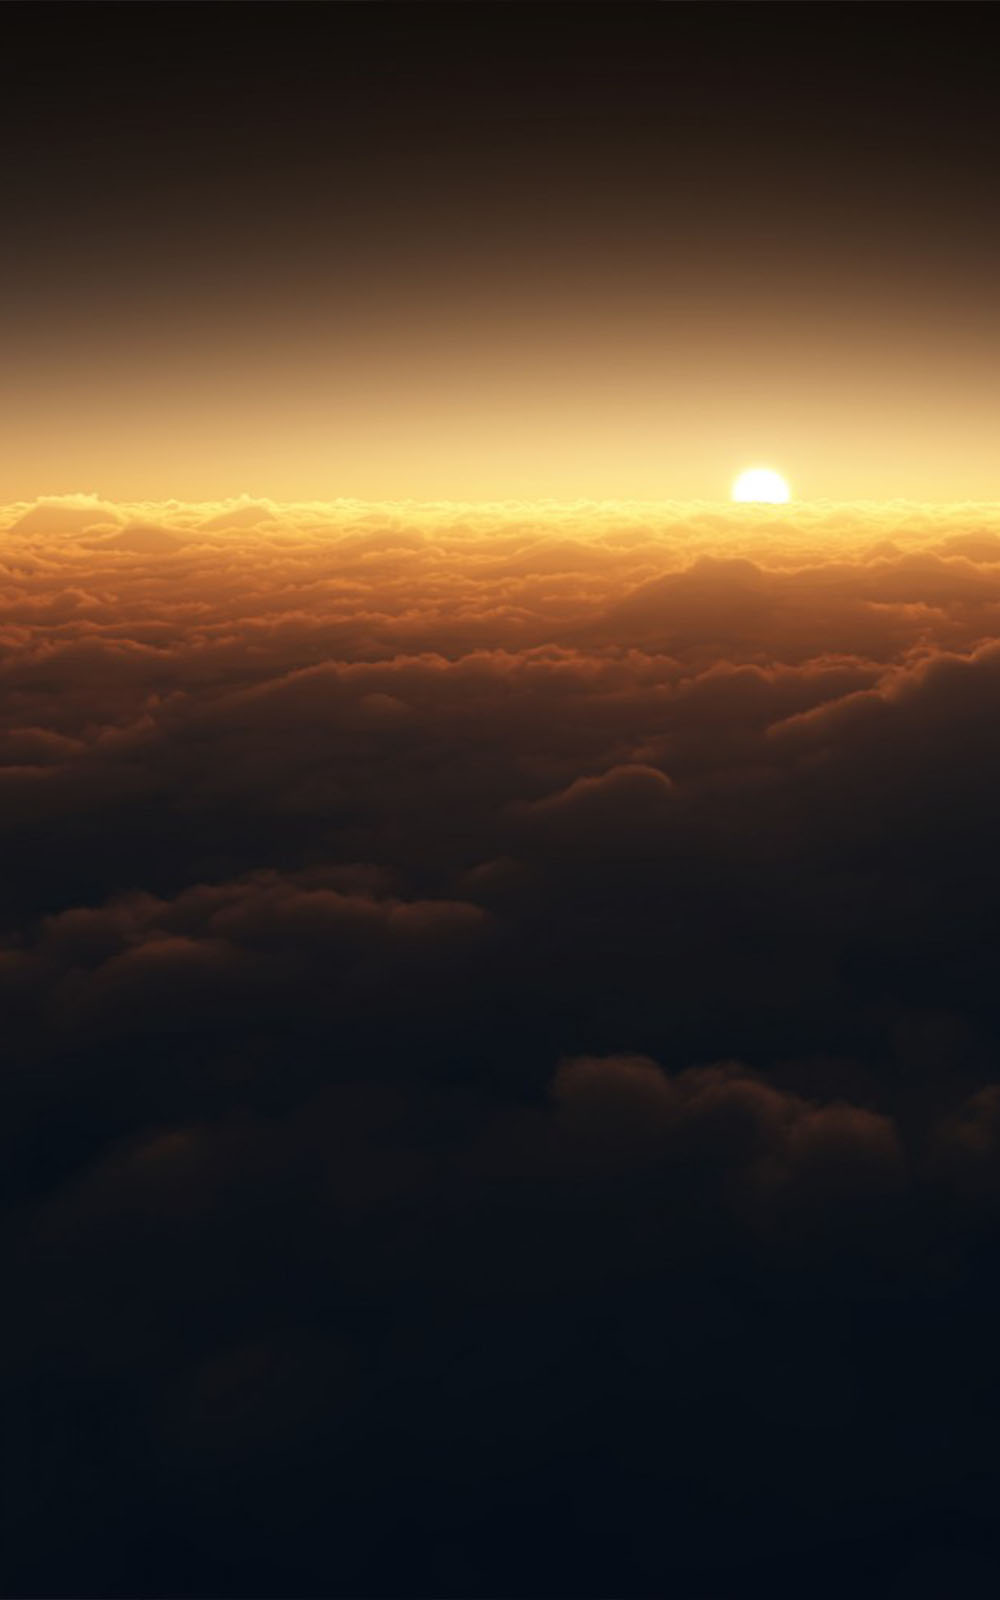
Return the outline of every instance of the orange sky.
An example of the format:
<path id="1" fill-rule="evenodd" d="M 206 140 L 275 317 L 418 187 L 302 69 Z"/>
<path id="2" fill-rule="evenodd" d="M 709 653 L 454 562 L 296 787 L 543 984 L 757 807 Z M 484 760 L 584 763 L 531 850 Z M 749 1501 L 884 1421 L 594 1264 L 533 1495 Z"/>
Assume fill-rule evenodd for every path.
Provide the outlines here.
<path id="1" fill-rule="evenodd" d="M 996 407 L 982 328 L 970 317 L 956 331 L 927 291 L 922 311 L 891 301 L 883 285 L 856 282 L 852 299 L 791 302 L 765 282 L 745 282 L 734 269 L 708 293 L 673 280 L 668 267 L 659 281 L 570 284 L 561 300 L 555 284 L 533 284 L 507 296 L 487 276 L 464 283 L 448 301 L 427 283 L 386 302 L 384 286 L 316 287 L 304 308 L 288 292 L 269 304 L 253 284 L 235 307 L 202 285 L 168 306 L 162 286 L 151 286 L 148 320 L 112 311 L 86 325 L 24 330 L 14 349 L 20 383 L 6 398 L 0 500 L 87 490 L 118 497 L 205 499 L 247 493 L 284 498 L 723 498 L 739 468 L 759 459 L 777 466 L 803 498 L 995 499 L 1000 491 L 995 456 Z"/>
<path id="2" fill-rule="evenodd" d="M 770 462 L 803 498 L 995 500 L 1000 492 L 996 453 L 1000 259 L 985 59 L 968 7 L 960 31 L 910 10 L 889 69 L 855 8 L 727 10 L 725 30 L 686 7 L 582 10 L 569 36 L 555 7 L 526 39 L 499 7 L 465 18 L 453 7 L 430 27 L 405 13 L 342 6 L 285 34 L 245 9 L 239 31 L 193 50 L 182 23 L 140 31 L 119 16 L 84 82 L 78 40 L 20 19 L 24 37 L 1 112 L 19 154 L 0 197 L 15 245 L 0 264 L 4 375 L 0 402 L 0 502 L 85 490 L 119 498 L 213 499 L 246 493 L 283 499 L 722 498 L 747 462 Z"/>

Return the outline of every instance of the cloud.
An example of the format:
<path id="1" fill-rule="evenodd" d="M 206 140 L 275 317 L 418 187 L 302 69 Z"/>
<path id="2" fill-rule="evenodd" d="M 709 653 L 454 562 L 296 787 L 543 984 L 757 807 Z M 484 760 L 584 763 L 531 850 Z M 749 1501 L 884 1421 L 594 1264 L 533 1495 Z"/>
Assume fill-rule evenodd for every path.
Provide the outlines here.
<path id="1" fill-rule="evenodd" d="M 990 1475 L 1000 1395 L 992 1380 L 998 1234 L 996 724 L 1000 701 L 1000 530 L 989 508 L 800 506 L 778 516 L 711 506 L 117 505 L 80 497 L 0 514 L 0 872 L 0 985 L 5 1021 L 3 1166 L 12 1254 L 7 1410 L 14 1457 L 13 1585 L 22 1593 L 194 1592 L 241 1593 L 522 1593 L 525 1563 L 546 1593 L 746 1592 L 795 1530 L 801 1548 L 826 1549 L 835 1590 L 877 1535 L 887 1481 L 917 1522 Z"/>
<path id="2" fill-rule="evenodd" d="M 103 548 L 123 551 L 140 555 L 161 555 L 179 549 L 184 542 L 182 537 L 170 529 L 146 523 L 132 523 L 118 532 L 106 536 L 100 541 Z"/>

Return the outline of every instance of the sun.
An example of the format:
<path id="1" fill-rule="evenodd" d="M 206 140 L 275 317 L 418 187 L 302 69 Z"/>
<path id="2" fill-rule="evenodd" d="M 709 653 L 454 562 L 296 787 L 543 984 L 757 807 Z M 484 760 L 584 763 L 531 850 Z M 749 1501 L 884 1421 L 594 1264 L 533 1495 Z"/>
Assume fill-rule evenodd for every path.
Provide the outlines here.
<path id="1" fill-rule="evenodd" d="M 734 502 L 751 502 L 777 504 L 789 502 L 790 496 L 789 485 L 781 475 L 770 469 L 762 467 L 756 467 L 745 470 L 737 477 L 732 486 L 731 497 Z"/>

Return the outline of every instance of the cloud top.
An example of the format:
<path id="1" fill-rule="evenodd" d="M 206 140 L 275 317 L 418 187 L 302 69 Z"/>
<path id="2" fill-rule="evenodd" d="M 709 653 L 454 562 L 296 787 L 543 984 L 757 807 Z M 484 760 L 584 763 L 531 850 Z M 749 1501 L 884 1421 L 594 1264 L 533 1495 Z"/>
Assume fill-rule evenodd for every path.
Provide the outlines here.
<path id="1" fill-rule="evenodd" d="M 525 1562 L 545 1593 L 726 1592 L 792 1576 L 775 1506 L 841 1583 L 861 1541 L 881 1572 L 885 1481 L 917 1522 L 942 1502 L 963 1508 L 966 1551 L 978 1537 L 963 1485 L 990 1472 L 1000 1393 L 990 1377 L 1000 1228 L 995 809 L 1000 770 L 1000 508 L 695 506 L 123 505 L 77 496 L 0 514 L 0 779 L 5 1182 L 15 1261 L 7 1406 L 17 1458 L 12 1556 L 18 1593 L 522 1593 Z"/>

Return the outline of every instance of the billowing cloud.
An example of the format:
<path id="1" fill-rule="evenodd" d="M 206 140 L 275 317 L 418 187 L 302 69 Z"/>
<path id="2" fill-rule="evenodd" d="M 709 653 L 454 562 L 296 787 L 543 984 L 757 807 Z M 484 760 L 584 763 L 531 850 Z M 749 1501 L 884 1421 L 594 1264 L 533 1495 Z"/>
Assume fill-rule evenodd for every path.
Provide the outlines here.
<path id="1" fill-rule="evenodd" d="M 120 505 L 78 497 L 9 508 L 0 518 L 0 845 L 5 1073 L 4 1168 L 13 1256 L 7 1410 L 14 1453 L 13 1588 L 32 1593 L 190 1592 L 247 1593 L 746 1593 L 776 1504 L 803 1547 L 872 1539 L 886 1480 L 914 1517 L 992 1471 L 1000 1162 L 996 806 L 1000 697 L 1000 523 L 985 507 L 440 506 Z M 728 1554 L 709 1533 L 720 1515 L 732 1535 Z"/>

